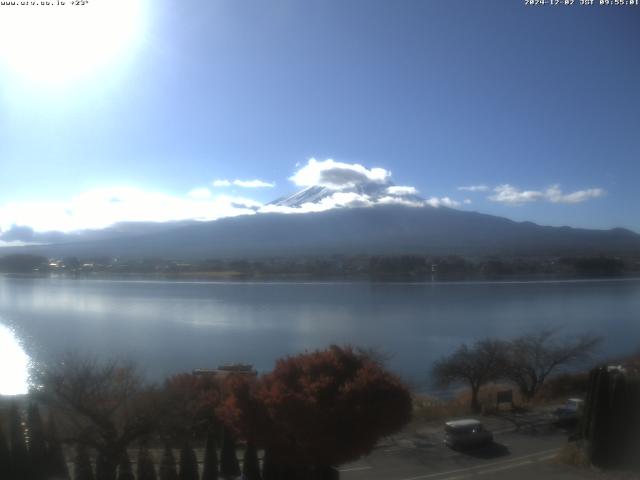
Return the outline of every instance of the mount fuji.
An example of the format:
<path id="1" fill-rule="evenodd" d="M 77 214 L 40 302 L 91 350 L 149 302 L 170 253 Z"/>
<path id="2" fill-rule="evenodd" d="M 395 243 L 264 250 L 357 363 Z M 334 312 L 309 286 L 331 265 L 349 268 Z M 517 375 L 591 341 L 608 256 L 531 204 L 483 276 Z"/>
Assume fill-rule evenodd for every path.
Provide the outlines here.
<path id="1" fill-rule="evenodd" d="M 640 255 L 640 235 L 626 229 L 595 230 L 565 227 L 542 226 L 529 222 L 518 222 L 496 216 L 434 205 L 418 196 L 410 187 L 396 187 L 387 183 L 366 183 L 337 191 L 323 186 L 312 186 L 266 205 L 274 210 L 204 222 L 183 222 L 163 224 L 137 224 L 135 229 L 123 228 L 93 232 L 89 235 L 59 238 L 50 244 L 3 248 L 2 253 L 32 253 L 52 257 L 77 256 L 81 257 L 104 256 L 127 258 L 162 257 L 167 259 L 250 258 L 278 256 L 348 254 L 402 254 L 451 255 L 482 256 L 486 255 L 541 256 L 596 254 L 621 255 Z M 340 206 L 303 213 L 310 206 L 335 203 L 336 195 L 351 199 Z"/>
<path id="2" fill-rule="evenodd" d="M 368 183 L 361 183 L 345 188 L 338 190 L 319 185 L 313 185 L 305 188 L 289 196 L 277 199 L 269 203 L 270 205 L 293 208 L 304 208 L 305 205 L 322 203 L 324 200 L 333 198 L 337 193 L 349 195 L 375 204 L 385 200 L 383 199 L 396 200 L 399 202 L 421 204 L 425 202 L 424 199 L 412 191 L 394 191 L 394 189 L 406 189 L 406 187 L 396 187 L 392 182 L 378 183 L 370 182 Z"/>

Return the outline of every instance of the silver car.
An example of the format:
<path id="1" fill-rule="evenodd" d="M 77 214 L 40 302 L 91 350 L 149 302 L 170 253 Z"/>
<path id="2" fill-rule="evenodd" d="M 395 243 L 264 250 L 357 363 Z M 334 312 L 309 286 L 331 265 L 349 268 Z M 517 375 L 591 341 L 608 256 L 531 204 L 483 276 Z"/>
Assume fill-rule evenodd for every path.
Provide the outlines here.
<path id="1" fill-rule="evenodd" d="M 490 431 L 486 430 L 481 422 L 475 419 L 462 419 L 460 420 L 450 421 L 445 423 L 445 436 L 444 443 L 450 447 L 455 449 L 460 448 L 469 448 L 493 443 L 493 435 Z"/>

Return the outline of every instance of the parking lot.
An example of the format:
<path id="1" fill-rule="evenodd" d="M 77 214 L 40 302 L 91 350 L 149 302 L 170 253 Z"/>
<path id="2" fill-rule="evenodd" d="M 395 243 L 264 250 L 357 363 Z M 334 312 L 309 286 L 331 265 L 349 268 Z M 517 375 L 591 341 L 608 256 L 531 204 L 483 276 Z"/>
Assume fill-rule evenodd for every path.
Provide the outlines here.
<path id="1" fill-rule="evenodd" d="M 483 418 L 483 422 L 494 434 L 494 443 L 485 447 L 462 451 L 452 450 L 443 444 L 444 432 L 441 425 L 434 423 L 417 426 L 381 442 L 371 455 L 341 468 L 341 478 L 352 480 L 364 479 L 375 480 L 454 480 L 479 477 L 490 478 L 517 478 L 521 480 L 544 478 L 574 479 L 585 478 L 586 472 L 565 466 L 555 459 L 567 441 L 569 432 L 553 427 L 546 412 Z"/>

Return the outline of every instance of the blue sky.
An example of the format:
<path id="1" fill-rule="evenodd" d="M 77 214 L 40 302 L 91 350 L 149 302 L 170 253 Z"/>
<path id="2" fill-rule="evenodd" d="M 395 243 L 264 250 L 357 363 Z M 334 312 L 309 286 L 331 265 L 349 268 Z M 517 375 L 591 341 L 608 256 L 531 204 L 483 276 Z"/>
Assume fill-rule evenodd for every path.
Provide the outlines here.
<path id="1" fill-rule="evenodd" d="M 127 202 L 143 202 L 142 218 L 160 197 L 176 208 L 176 215 L 200 217 L 205 209 L 229 206 L 236 198 L 263 203 L 301 188 L 289 179 L 312 158 L 385 169 L 397 185 L 415 187 L 426 199 L 450 199 L 457 207 L 546 224 L 604 228 L 621 226 L 640 231 L 640 54 L 640 7 L 530 7 L 519 1 L 279 1 L 195 0 L 188 2 L 138 0 L 138 9 L 128 18 L 125 11 L 100 16 L 106 30 L 86 33 L 98 53 L 78 51 L 73 37 L 48 52 L 49 38 L 40 38 L 37 53 L 19 51 L 18 41 L 0 51 L 0 228 L 19 223 L 39 229 L 55 228 L 55 209 L 67 211 L 96 198 L 95 216 L 104 215 L 104 222 L 130 219 L 125 208 L 104 213 L 103 202 L 115 192 L 127 192 Z M 58 227 L 65 230 L 102 225 L 84 224 L 90 213 Z M 274 187 L 246 188 L 234 181 L 260 180 Z M 459 186 L 487 186 L 485 191 L 460 191 Z M 72 33 L 77 25 L 60 20 L 59 27 Z M 120 34 L 122 19 L 129 18 L 127 36 Z M 213 180 L 228 180 L 231 186 L 213 186 Z M 30 65 L 15 61 L 33 54 Z M 43 66 L 45 53 L 57 61 Z"/>

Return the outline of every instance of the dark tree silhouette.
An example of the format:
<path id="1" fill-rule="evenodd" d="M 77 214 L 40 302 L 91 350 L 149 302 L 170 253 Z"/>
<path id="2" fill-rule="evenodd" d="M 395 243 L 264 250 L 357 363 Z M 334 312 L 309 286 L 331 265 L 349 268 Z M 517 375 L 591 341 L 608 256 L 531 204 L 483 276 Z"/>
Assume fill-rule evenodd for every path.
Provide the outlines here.
<path id="1" fill-rule="evenodd" d="M 118 467 L 118 480 L 135 480 L 131 463 L 129 456 L 127 451 L 125 449 L 125 453 L 123 454 Z"/>
<path id="2" fill-rule="evenodd" d="M 111 480 L 111 467 L 103 452 L 98 451 L 96 459 L 95 470 L 95 476 L 96 480 Z"/>
<path id="3" fill-rule="evenodd" d="M 155 469 L 153 461 L 147 448 L 145 447 L 140 447 L 138 456 L 137 475 L 137 480 L 156 480 L 157 478 Z"/>
<path id="4" fill-rule="evenodd" d="M 159 480 L 178 480 L 178 476 L 175 459 L 172 449 L 166 444 L 163 454 L 160 465 L 159 472 Z"/>
<path id="5" fill-rule="evenodd" d="M 221 383 L 212 375 L 195 375 L 187 373 L 171 376 L 166 380 L 163 389 L 164 409 L 171 414 L 164 415 L 163 426 L 166 432 L 173 436 L 177 436 L 180 441 L 190 438 L 194 434 L 200 435 L 212 430 L 216 424 L 215 409 L 219 404 L 221 396 Z"/>
<path id="6" fill-rule="evenodd" d="M 220 418 L 233 427 L 237 433 L 268 449 L 276 465 L 291 467 L 313 467 L 322 471 L 329 466 L 348 462 L 370 452 L 381 437 L 392 434 L 404 426 L 411 418 L 412 404 L 410 392 L 397 377 L 385 370 L 380 363 L 349 347 L 344 348 L 333 346 L 326 350 L 303 354 L 279 360 L 273 372 L 265 376 L 252 388 L 233 388 L 219 411 Z"/>
<path id="7" fill-rule="evenodd" d="M 127 447 L 135 440 L 153 431 L 157 424 L 160 413 L 156 399 L 157 392 L 145 386 L 134 365 L 118 360 L 103 362 L 76 356 L 67 356 L 63 361 L 42 372 L 40 381 L 43 386 L 43 398 L 58 412 L 65 415 L 67 431 L 70 435 L 64 440 L 76 443 L 80 443 L 99 452 L 100 468 L 96 473 L 100 480 L 115 480 L 117 467 Z"/>
<path id="8" fill-rule="evenodd" d="M 48 476 L 47 449 L 43 424 L 38 407 L 35 403 L 30 403 L 27 410 L 27 429 L 29 440 L 29 456 L 32 473 L 32 478 L 35 480 L 43 479 Z"/>
<path id="9" fill-rule="evenodd" d="M 220 473 L 224 479 L 232 479 L 239 476 L 241 472 L 236 454 L 236 444 L 232 432 L 227 428 L 223 428 L 223 442 L 221 452 Z"/>
<path id="10" fill-rule="evenodd" d="M 259 462 L 257 453 L 257 449 L 253 443 L 249 442 L 246 447 L 243 460 L 243 466 L 242 471 L 245 480 L 261 480 L 261 476 Z"/>
<path id="11" fill-rule="evenodd" d="M 21 415 L 17 405 L 15 403 L 11 405 L 9 413 L 10 425 L 10 474 L 16 479 L 29 479 L 31 475 L 31 471 L 28 453 Z"/>
<path id="12" fill-rule="evenodd" d="M 90 459 L 86 447 L 82 445 L 77 445 L 76 450 L 76 455 L 74 463 L 74 480 L 94 480 L 94 476 L 92 468 Z"/>
<path id="13" fill-rule="evenodd" d="M 583 448 L 593 465 L 606 470 L 624 470 L 640 472 L 640 408 L 640 376 L 633 359 L 629 359 L 616 368 L 609 365 L 596 368 L 590 372 L 588 391 L 580 427 L 580 436 L 584 439 Z"/>
<path id="14" fill-rule="evenodd" d="M 572 340 L 556 341 L 554 330 L 542 330 L 541 332 L 528 334 L 517 338 L 510 342 L 508 350 L 507 366 L 504 375 L 517 386 L 524 399 L 530 400 L 535 396 L 551 373 L 561 368 L 587 360 L 601 341 L 600 337 L 590 334 L 584 334 Z"/>
<path id="15" fill-rule="evenodd" d="M 180 463 L 179 480 L 198 480 L 198 466 L 196 454 L 189 443 L 185 443 L 182 448 L 180 454 Z"/>
<path id="16" fill-rule="evenodd" d="M 278 480 L 279 477 L 277 468 L 273 462 L 272 457 L 269 450 L 265 450 L 263 458 L 262 469 L 262 480 Z"/>
<path id="17" fill-rule="evenodd" d="M 218 464 L 217 447 L 214 433 L 210 431 L 207 435 L 204 456 L 204 462 L 202 480 L 217 480 L 219 471 Z"/>
<path id="18" fill-rule="evenodd" d="M 31 273 L 39 269 L 44 269 L 48 264 L 47 258 L 33 255 L 23 254 L 15 254 L 9 255 L 0 258 L 0 271 L 15 273 Z"/>
<path id="19" fill-rule="evenodd" d="M 470 347 L 465 344 L 461 345 L 452 355 L 441 359 L 434 364 L 432 371 L 433 377 L 440 386 L 446 387 L 456 382 L 466 383 L 471 388 L 471 411 L 480 412 L 478 397 L 479 389 L 487 383 L 499 379 L 504 373 L 507 355 L 507 348 L 506 343 L 498 340 L 485 339 L 475 343 Z"/>
<path id="20" fill-rule="evenodd" d="M 323 466 L 325 467 L 318 467 L 315 472 L 316 478 L 319 480 L 339 480 L 340 477 L 338 469 L 333 467 Z"/>
<path id="21" fill-rule="evenodd" d="M 50 411 L 47 422 L 48 431 L 46 436 L 47 444 L 47 459 L 48 471 L 51 478 L 57 480 L 69 480 L 69 474 L 67 465 L 63 450 L 59 440 L 57 427 L 52 413 Z"/>
<path id="22" fill-rule="evenodd" d="M 8 476 L 10 472 L 10 450 L 5 437 L 1 423 L 0 425 L 0 472 L 4 472 Z"/>

